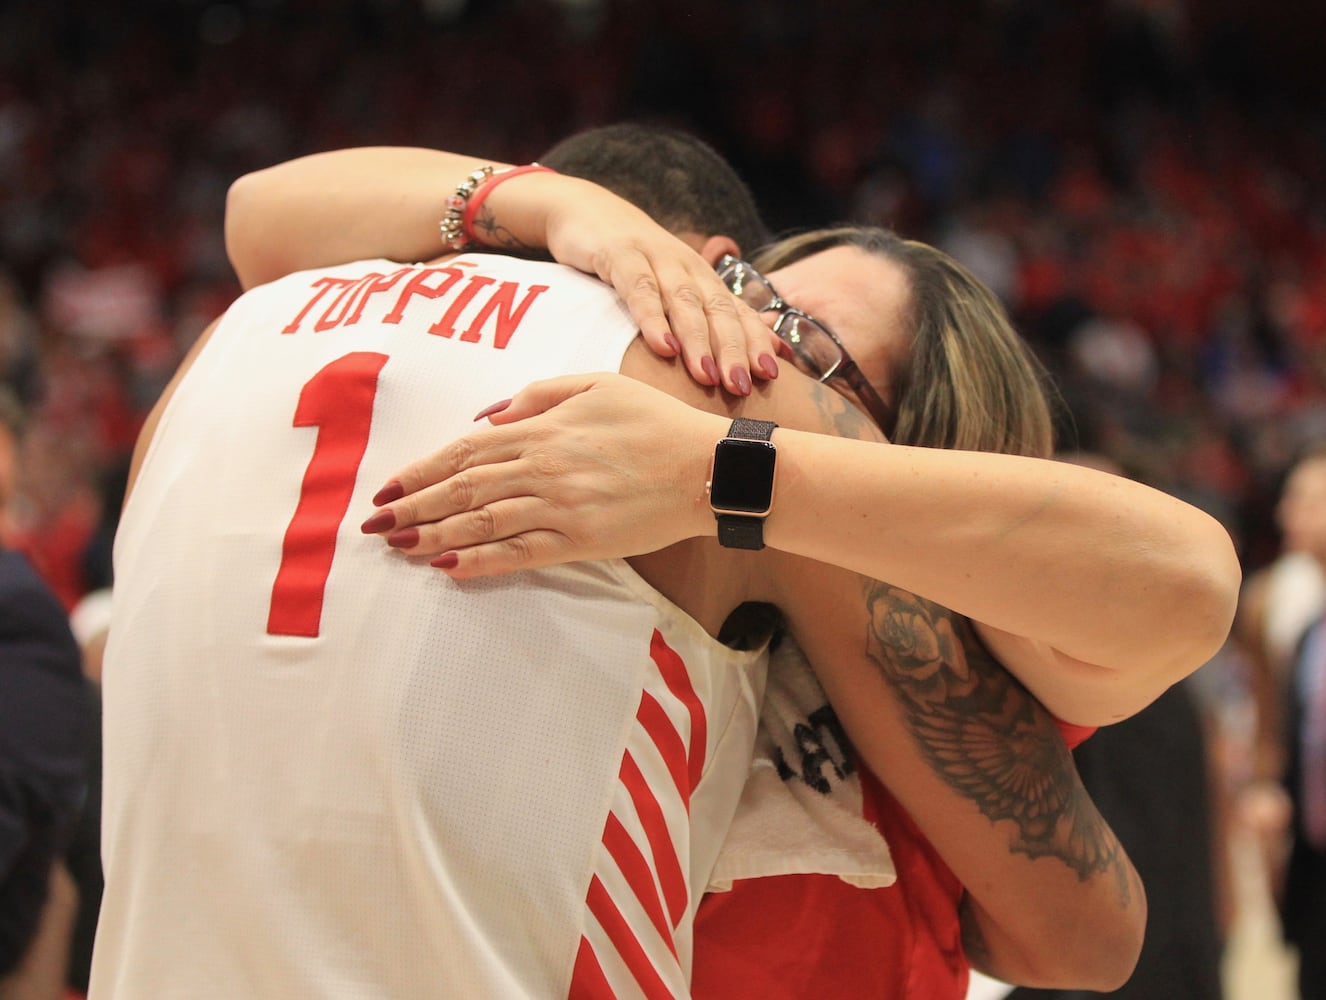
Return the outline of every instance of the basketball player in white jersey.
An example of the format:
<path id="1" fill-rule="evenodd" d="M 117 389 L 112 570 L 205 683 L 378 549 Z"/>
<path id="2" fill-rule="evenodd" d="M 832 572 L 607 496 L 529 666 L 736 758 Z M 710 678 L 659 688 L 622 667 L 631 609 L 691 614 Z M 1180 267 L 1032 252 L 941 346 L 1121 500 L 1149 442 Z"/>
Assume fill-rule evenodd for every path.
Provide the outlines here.
<path id="1" fill-rule="evenodd" d="M 470 586 L 422 572 L 359 531 L 347 511 L 364 507 L 379 480 L 436 438 L 463 433 L 485 402 L 545 373 L 618 369 L 637 328 L 605 285 L 561 266 L 477 254 L 412 268 L 376 261 L 296 275 L 244 295 L 216 326 L 165 408 L 134 485 L 117 540 L 115 608 L 106 668 L 105 898 L 91 994 L 100 997 L 521 997 L 686 995 L 690 918 L 744 781 L 760 691 L 762 653 L 727 649 L 622 561 L 588 563 Z M 390 623 L 385 609 L 408 610 L 409 627 Z"/>
<path id="2" fill-rule="evenodd" d="M 365 509 L 379 480 L 437 439 L 463 434 L 486 402 L 547 374 L 616 370 L 638 353 L 636 324 L 606 285 L 559 265 L 467 254 L 412 268 L 377 260 L 293 275 L 243 295 L 198 343 L 145 430 L 117 541 L 115 607 L 106 663 L 105 893 L 91 988 L 93 997 L 438 997 L 684 996 L 688 988 L 691 920 L 746 777 L 763 679 L 763 650 L 734 651 L 712 637 L 740 594 L 736 564 L 703 556 L 644 578 L 622 560 L 591 563 L 476 585 L 449 583 L 361 533 L 348 511 Z M 759 223 L 745 189 L 730 171 L 710 176 L 711 197 Z M 711 581 L 704 592 L 679 582 L 692 570 Z M 410 615 L 408 629 L 389 623 L 388 609 Z"/>

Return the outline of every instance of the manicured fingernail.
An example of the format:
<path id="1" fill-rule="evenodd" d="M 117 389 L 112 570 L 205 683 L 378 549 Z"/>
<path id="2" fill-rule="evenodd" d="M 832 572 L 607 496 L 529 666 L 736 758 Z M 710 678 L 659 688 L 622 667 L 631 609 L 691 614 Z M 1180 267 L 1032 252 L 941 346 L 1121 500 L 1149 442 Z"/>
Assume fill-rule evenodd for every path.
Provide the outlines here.
<path id="1" fill-rule="evenodd" d="M 391 529 L 396 525 L 396 518 L 394 512 L 390 510 L 378 512 L 366 520 L 361 526 L 361 532 L 368 534 L 374 534 Z"/>
<path id="2" fill-rule="evenodd" d="M 457 553 L 453 551 L 449 551 L 443 553 L 431 561 L 430 565 L 436 568 L 447 570 L 454 568 L 458 565 L 459 557 Z"/>
<path id="3" fill-rule="evenodd" d="M 506 409 L 511 403 L 512 399 L 506 399 L 490 405 L 479 412 L 474 418 L 476 422 Z"/>
<path id="4" fill-rule="evenodd" d="M 720 375 L 715 360 L 710 356 L 707 355 L 702 358 L 701 365 L 702 370 L 706 377 L 712 385 L 718 385 L 721 381 Z"/>
<path id="5" fill-rule="evenodd" d="M 730 378 L 735 387 L 736 391 L 741 395 L 745 396 L 750 394 L 752 387 L 751 379 L 748 371 L 744 366 L 738 365 L 734 365 L 730 371 Z"/>
<path id="6" fill-rule="evenodd" d="M 401 498 L 405 493 L 403 485 L 398 481 L 392 481 L 383 487 L 372 499 L 374 506 L 383 506 L 396 500 Z"/>
<path id="7" fill-rule="evenodd" d="M 389 546 L 400 548 L 406 548 L 415 546 L 419 540 L 419 531 L 413 527 L 407 527 L 392 533 L 386 540 Z"/>
<path id="8" fill-rule="evenodd" d="M 777 379 L 779 372 L 779 368 L 777 362 L 772 355 L 766 353 L 761 355 L 759 359 L 759 368 L 768 379 Z"/>
<path id="9" fill-rule="evenodd" d="M 664 340 L 667 347 L 673 351 L 675 355 L 680 355 L 682 351 L 680 343 L 673 334 L 670 332 L 665 335 Z"/>
<path id="10" fill-rule="evenodd" d="M 780 340 L 776 345 L 776 349 L 779 356 L 787 360 L 794 360 L 795 356 L 790 346 L 785 342 Z"/>

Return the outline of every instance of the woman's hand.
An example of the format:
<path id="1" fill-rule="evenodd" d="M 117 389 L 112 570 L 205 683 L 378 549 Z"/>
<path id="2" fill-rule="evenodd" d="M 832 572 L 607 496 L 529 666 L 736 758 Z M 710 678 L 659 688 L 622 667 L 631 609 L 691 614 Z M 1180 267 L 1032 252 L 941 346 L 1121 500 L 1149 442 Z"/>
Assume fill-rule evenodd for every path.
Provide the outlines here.
<path id="1" fill-rule="evenodd" d="M 725 434 L 727 420 L 692 408 L 653 388 L 616 373 L 569 376 L 533 383 L 514 397 L 480 413 L 498 425 L 460 438 L 432 456 L 402 469 L 374 498 L 380 509 L 361 526 L 365 533 L 378 533 L 409 555 L 438 556 L 432 564 L 459 579 L 580 560 L 627 556 L 648 552 L 714 529 L 704 487 L 715 442 Z"/>
<path id="2" fill-rule="evenodd" d="M 778 338 L 753 310 L 734 297 L 701 254 L 633 205 L 595 183 L 554 174 L 528 174 L 509 181 L 510 200 L 494 210 L 497 223 L 505 210 L 524 211 L 515 200 L 538 199 L 544 221 L 542 242 L 555 260 L 601 278 L 616 289 L 652 350 L 664 358 L 681 355 L 691 376 L 701 385 L 720 385 L 736 395 L 750 395 L 752 377 L 771 379 L 778 375 L 776 355 L 788 353 Z M 504 193 L 501 187 L 493 192 L 495 201 Z"/>

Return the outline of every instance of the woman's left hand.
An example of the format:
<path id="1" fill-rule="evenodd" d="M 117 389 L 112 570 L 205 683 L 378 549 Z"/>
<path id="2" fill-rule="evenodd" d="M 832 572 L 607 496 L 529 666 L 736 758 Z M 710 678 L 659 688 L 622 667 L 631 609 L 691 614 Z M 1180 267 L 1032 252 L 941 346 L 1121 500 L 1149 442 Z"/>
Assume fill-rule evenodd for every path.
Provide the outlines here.
<path id="1" fill-rule="evenodd" d="M 402 469 L 375 497 L 380 509 L 362 525 L 364 532 L 381 534 L 409 555 L 438 557 L 432 564 L 461 579 L 574 561 L 641 554 L 714 529 L 704 488 L 714 443 L 725 434 L 727 420 L 691 407 L 652 387 L 615 373 L 564 376 L 531 384 L 504 407 L 485 413 L 495 426 L 462 437 L 428 458 Z"/>
<path id="2" fill-rule="evenodd" d="M 749 396 L 753 381 L 778 377 L 777 355 L 788 356 L 780 340 L 750 307 L 733 295 L 701 254 L 629 202 L 591 182 L 569 177 L 532 174 L 517 181 L 525 186 L 510 192 L 524 198 L 537 194 L 544 208 L 546 247 L 555 260 L 599 277 L 614 288 L 639 326 L 644 341 L 660 356 L 680 355 L 694 380 L 700 385 L 720 385 L 735 395 Z"/>

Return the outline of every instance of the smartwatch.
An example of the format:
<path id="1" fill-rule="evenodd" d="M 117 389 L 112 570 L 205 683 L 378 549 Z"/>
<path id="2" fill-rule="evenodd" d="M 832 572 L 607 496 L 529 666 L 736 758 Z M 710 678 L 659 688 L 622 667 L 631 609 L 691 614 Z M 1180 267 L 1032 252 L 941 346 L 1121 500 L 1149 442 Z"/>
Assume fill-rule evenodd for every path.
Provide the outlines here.
<path id="1" fill-rule="evenodd" d="M 718 540 L 725 547 L 758 550 L 763 548 L 763 520 L 772 508 L 777 449 L 770 439 L 777 423 L 739 418 L 733 421 L 727 436 L 717 443 L 708 488 L 711 508 L 716 516 Z"/>

